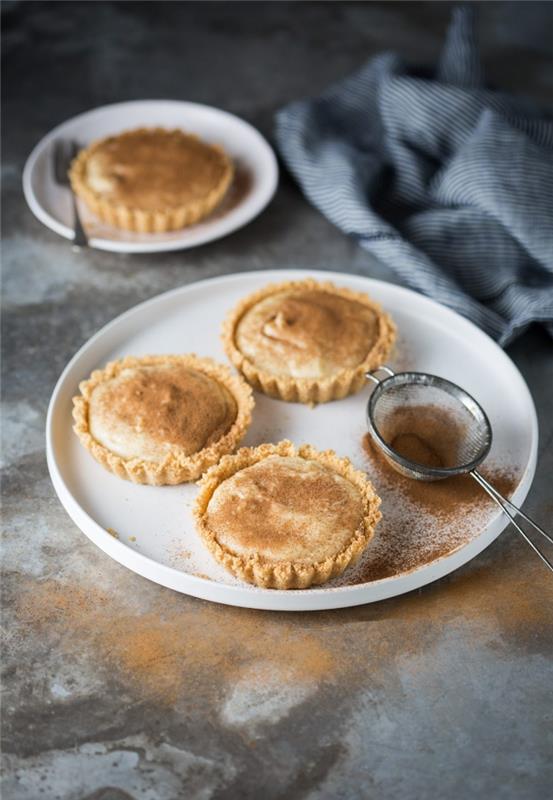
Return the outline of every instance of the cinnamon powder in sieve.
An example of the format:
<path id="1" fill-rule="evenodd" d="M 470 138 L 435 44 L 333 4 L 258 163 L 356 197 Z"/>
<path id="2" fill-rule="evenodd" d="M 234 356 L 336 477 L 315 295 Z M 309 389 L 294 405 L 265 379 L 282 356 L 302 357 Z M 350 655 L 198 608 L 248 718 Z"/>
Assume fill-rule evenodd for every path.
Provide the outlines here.
<path id="1" fill-rule="evenodd" d="M 379 430 L 385 442 L 400 455 L 409 460 L 424 466 L 438 468 L 452 468 L 459 464 L 463 440 L 466 435 L 465 427 L 459 418 L 448 409 L 430 404 L 428 405 L 412 405 L 394 408 L 387 416 Z"/>
<path id="2" fill-rule="evenodd" d="M 390 443 L 390 445 L 397 453 L 410 461 L 423 466 L 434 468 L 443 468 L 445 465 L 441 457 L 431 444 L 421 436 L 415 433 L 399 433 L 394 436 Z"/>

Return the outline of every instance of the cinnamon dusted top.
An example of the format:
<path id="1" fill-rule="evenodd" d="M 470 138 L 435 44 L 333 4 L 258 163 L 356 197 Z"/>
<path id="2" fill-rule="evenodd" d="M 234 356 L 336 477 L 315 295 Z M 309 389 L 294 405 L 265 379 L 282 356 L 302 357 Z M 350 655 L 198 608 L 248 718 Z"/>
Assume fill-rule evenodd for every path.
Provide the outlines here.
<path id="1" fill-rule="evenodd" d="M 237 346 L 259 369 L 277 375 L 288 375 L 294 378 L 322 378 L 348 368 L 354 368 L 362 362 L 373 347 L 379 335 L 378 314 L 376 310 L 359 302 L 326 291 L 309 289 L 278 292 L 259 301 L 246 312 L 238 323 L 235 336 Z"/>
<path id="2" fill-rule="evenodd" d="M 212 377 L 189 367 L 173 365 L 156 365 L 125 369 L 115 377 L 99 385 L 93 390 L 89 403 L 89 416 L 90 432 L 94 438 L 112 452 L 124 458 L 141 458 L 149 461 L 162 462 L 170 452 L 180 451 L 187 456 L 199 451 L 220 439 L 231 428 L 237 413 L 236 402 L 227 388 Z"/>
<path id="3" fill-rule="evenodd" d="M 90 188 L 109 202 L 146 211 L 154 211 L 181 207 L 201 200 L 227 180 L 232 169 L 230 160 L 222 149 L 210 145 L 191 135 L 178 130 L 150 129 L 142 128 L 105 139 L 90 148 L 84 179 Z"/>
<path id="4" fill-rule="evenodd" d="M 206 515 L 207 526 L 214 532 L 219 543 L 238 555 L 247 556 L 256 554 L 269 561 L 318 562 L 335 555 L 346 547 L 363 522 L 363 502 L 359 490 L 351 482 L 323 464 L 299 457 L 286 457 L 274 455 L 240 471 L 224 481 L 216 488 L 209 502 Z"/>

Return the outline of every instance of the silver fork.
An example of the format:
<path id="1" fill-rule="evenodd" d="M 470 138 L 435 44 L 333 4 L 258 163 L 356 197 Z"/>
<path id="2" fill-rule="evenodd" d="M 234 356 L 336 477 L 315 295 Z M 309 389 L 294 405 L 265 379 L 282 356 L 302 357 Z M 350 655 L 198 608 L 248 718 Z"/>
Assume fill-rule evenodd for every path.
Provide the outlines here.
<path id="1" fill-rule="evenodd" d="M 74 222 L 73 225 L 74 229 L 73 244 L 75 248 L 80 248 L 88 246 L 88 238 L 81 221 L 78 209 L 76 197 L 72 189 L 69 178 L 69 169 L 72 161 L 76 156 L 79 150 L 77 143 L 71 140 L 58 139 L 55 143 L 54 150 L 54 176 L 57 183 L 69 189 L 71 193 L 72 201 Z"/>

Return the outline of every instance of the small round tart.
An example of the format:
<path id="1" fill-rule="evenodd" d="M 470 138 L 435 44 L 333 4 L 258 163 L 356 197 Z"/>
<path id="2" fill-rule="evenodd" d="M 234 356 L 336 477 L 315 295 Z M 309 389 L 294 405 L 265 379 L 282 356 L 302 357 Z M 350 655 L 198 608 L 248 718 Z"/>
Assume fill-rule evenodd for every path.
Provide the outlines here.
<path id="1" fill-rule="evenodd" d="M 198 528 L 206 545 L 216 559 L 238 578 L 265 588 L 297 589 L 323 583 L 340 574 L 359 557 L 372 537 L 380 515 L 380 500 L 364 474 L 354 469 L 348 459 L 337 457 L 333 451 L 318 451 L 307 444 L 297 448 L 287 440 L 275 444 L 264 444 L 255 448 L 241 448 L 235 455 L 223 457 L 219 463 L 208 470 L 200 482 L 201 490 L 196 501 L 194 512 Z"/>
<path id="2" fill-rule="evenodd" d="M 177 129 L 140 128 L 98 140 L 80 152 L 72 163 L 69 174 L 73 190 L 100 219 L 119 228 L 145 233 L 178 230 L 196 222 L 210 213 L 222 199 L 232 181 L 234 170 L 232 161 L 221 147 L 204 142 L 197 137 Z"/>
<path id="3" fill-rule="evenodd" d="M 361 389 L 366 382 L 365 373 L 386 362 L 395 340 L 395 324 L 379 305 L 364 294 L 336 286 L 329 282 L 320 283 L 312 279 L 269 285 L 245 298 L 233 309 L 224 322 L 222 335 L 225 351 L 232 362 L 255 388 L 266 394 L 283 400 L 315 404 L 340 399 Z"/>
<path id="4" fill-rule="evenodd" d="M 195 480 L 224 454 L 234 451 L 250 424 L 253 401 L 251 388 L 238 376 L 233 376 L 227 368 L 207 358 L 199 358 L 194 355 L 164 356 L 127 357 L 110 363 L 102 370 L 94 371 L 89 379 L 80 383 L 80 395 L 73 398 L 74 430 L 81 442 L 101 465 L 120 477 L 139 483 L 155 485 L 180 483 Z"/>

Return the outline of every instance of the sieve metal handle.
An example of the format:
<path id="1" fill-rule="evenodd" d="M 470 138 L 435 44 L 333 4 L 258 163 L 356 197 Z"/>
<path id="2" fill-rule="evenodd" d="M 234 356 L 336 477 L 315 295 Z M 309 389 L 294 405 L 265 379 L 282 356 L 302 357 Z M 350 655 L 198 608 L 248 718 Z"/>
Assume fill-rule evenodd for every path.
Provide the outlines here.
<path id="1" fill-rule="evenodd" d="M 551 536 L 529 517 L 510 501 L 504 497 L 476 470 L 471 470 L 470 474 L 502 510 L 510 520 L 516 529 L 539 557 L 553 573 L 553 564 L 532 541 L 516 521 L 510 509 L 523 518 L 549 542 L 553 545 L 553 540 Z"/>
<path id="2" fill-rule="evenodd" d="M 393 377 L 396 373 L 392 369 L 385 365 L 383 365 L 373 370 L 365 373 L 365 377 L 370 380 L 377 385 L 382 381 L 376 377 L 376 373 L 384 371 L 388 377 Z"/>

